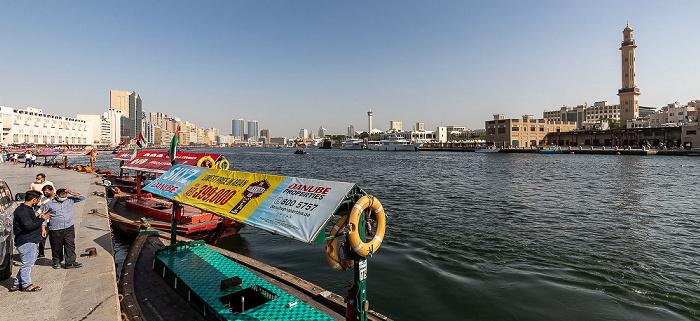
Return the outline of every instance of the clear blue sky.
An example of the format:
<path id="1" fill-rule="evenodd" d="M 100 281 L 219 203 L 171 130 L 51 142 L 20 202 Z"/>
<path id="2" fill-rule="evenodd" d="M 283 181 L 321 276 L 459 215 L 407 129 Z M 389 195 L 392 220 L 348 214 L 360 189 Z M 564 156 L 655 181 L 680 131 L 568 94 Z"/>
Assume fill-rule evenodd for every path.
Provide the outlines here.
<path id="1" fill-rule="evenodd" d="M 101 114 L 109 107 L 109 89 L 128 90 L 141 94 L 145 111 L 160 111 L 195 123 L 199 127 L 217 127 L 225 134 L 231 133 L 231 118 L 256 119 L 275 136 L 295 136 L 302 127 L 316 132 L 323 125 L 332 134 L 344 134 L 351 123 L 358 130 L 366 130 L 366 111 L 372 107 L 375 127 L 387 129 L 389 120 L 403 121 L 405 130 L 422 120 L 429 130 L 441 125 L 461 125 L 479 129 L 496 112 L 511 118 L 531 113 L 540 118 L 543 111 L 602 100 L 618 103 L 617 90 L 621 85 L 619 47 L 627 20 L 633 29 L 637 47 L 637 84 L 641 90 L 640 105 L 658 107 L 677 100 L 683 103 L 699 98 L 700 1 L 280 1 L 0 1 L 0 105 L 17 108 L 36 107 L 58 115 Z"/>

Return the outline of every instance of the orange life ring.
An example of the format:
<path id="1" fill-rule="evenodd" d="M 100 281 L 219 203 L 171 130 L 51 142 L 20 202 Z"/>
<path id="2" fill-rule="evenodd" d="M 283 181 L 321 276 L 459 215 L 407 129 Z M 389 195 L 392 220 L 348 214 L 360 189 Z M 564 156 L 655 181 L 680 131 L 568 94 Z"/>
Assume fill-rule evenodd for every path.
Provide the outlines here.
<path id="1" fill-rule="evenodd" d="M 326 257 L 329 264 L 332 268 L 338 271 L 344 271 L 353 266 L 354 262 L 353 260 L 341 259 L 339 254 L 337 250 L 337 245 L 338 239 L 337 237 L 327 241 L 326 252 Z M 343 230 L 347 225 L 347 220 L 350 215 L 344 215 L 337 221 L 335 225 L 331 231 L 329 236 L 331 237 L 336 236 L 338 232 Z"/>
<path id="2" fill-rule="evenodd" d="M 382 205 L 377 199 L 370 195 L 366 195 L 358 200 L 353 207 L 349 215 L 349 229 L 348 238 L 351 248 L 359 255 L 365 257 L 372 254 L 377 251 L 383 240 L 385 232 L 386 217 Z M 375 214 L 377 222 L 377 230 L 375 236 L 370 242 L 366 243 L 359 237 L 359 219 L 361 215 L 367 208 L 370 208 Z"/>

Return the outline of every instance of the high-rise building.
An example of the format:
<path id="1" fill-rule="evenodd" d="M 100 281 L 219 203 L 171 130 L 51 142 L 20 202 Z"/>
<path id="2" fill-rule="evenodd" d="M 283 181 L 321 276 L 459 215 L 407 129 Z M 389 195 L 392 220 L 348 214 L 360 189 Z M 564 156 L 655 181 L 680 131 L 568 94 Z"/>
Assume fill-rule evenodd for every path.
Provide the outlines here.
<path id="1" fill-rule="evenodd" d="M 129 113 L 129 97 L 131 93 L 127 91 L 114 90 L 110 90 L 110 108 L 121 112 L 128 117 Z"/>
<path id="2" fill-rule="evenodd" d="M 623 41 L 620 48 L 622 61 L 622 87 L 617 91 L 620 98 L 620 121 L 621 125 L 626 127 L 627 121 L 636 119 L 639 115 L 639 100 L 640 90 L 636 87 L 635 76 L 635 50 L 636 46 L 632 35 L 633 29 L 628 26 L 623 31 Z"/>
<path id="3" fill-rule="evenodd" d="M 248 123 L 248 139 L 253 141 L 257 141 L 259 136 L 258 125 L 258 121 L 256 120 L 249 120 Z"/>
<path id="4" fill-rule="evenodd" d="M 127 136 L 133 139 L 137 139 L 142 130 L 143 111 L 142 108 L 142 99 L 137 93 L 125 91 L 111 90 L 110 93 L 110 109 L 114 109 L 122 112 L 124 116 L 128 117 L 128 122 L 124 124 L 124 129 L 123 136 Z"/>
<path id="5" fill-rule="evenodd" d="M 162 125 L 162 122 L 165 117 L 167 117 L 168 116 L 160 112 L 151 112 L 150 111 L 149 116 L 150 123 L 160 126 Z"/>
<path id="6" fill-rule="evenodd" d="M 351 124 L 348 128 L 347 136 L 351 138 L 355 136 L 355 132 L 353 124 L 352 126 Z"/>
<path id="7" fill-rule="evenodd" d="M 397 132 L 401 132 L 402 130 L 402 122 L 400 121 L 390 121 L 390 130 L 396 131 Z"/>
<path id="8" fill-rule="evenodd" d="M 416 125 L 416 131 L 425 131 L 424 122 L 417 122 Z"/>
<path id="9" fill-rule="evenodd" d="M 303 139 L 304 139 L 308 138 L 309 134 L 309 133 L 308 129 L 300 129 L 299 133 L 299 137 Z"/>
<path id="10" fill-rule="evenodd" d="M 235 139 L 239 140 L 243 140 L 244 138 L 244 119 L 233 119 L 232 122 L 232 135 Z"/>
<path id="11" fill-rule="evenodd" d="M 322 126 L 321 126 L 318 131 L 318 136 L 322 138 L 324 138 L 326 136 L 327 130 Z"/>
<path id="12" fill-rule="evenodd" d="M 142 103 L 142 99 L 137 93 L 133 92 L 129 97 L 129 125 L 130 137 L 133 139 L 137 139 L 142 131 L 142 122 L 143 116 Z"/>
<path id="13" fill-rule="evenodd" d="M 271 138 L 270 133 L 270 129 L 262 129 L 260 132 L 260 137 L 265 137 L 269 140 Z"/>

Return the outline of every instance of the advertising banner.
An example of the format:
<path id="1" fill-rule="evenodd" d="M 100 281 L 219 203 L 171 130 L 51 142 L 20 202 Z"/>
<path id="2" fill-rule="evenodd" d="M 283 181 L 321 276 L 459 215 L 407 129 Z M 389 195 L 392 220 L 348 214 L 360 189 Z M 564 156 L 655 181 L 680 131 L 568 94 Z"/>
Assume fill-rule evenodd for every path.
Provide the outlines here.
<path id="1" fill-rule="evenodd" d="M 197 178 L 208 168 L 203 167 L 187 166 L 181 166 L 179 165 L 174 167 L 169 171 L 162 175 L 155 181 L 143 188 L 144 190 L 169 198 L 173 198 Z M 168 166 L 170 163 L 168 159 Z"/>
<path id="2" fill-rule="evenodd" d="M 122 166 L 123 169 L 134 170 L 156 173 L 163 173 L 167 171 L 172 167 L 168 152 L 156 151 L 143 151 L 138 153 L 136 157 Z M 215 160 L 221 155 L 219 154 L 191 153 L 178 153 L 175 158 L 175 161 L 180 165 L 188 165 L 195 166 L 202 157 L 208 156 Z M 116 156 L 120 157 L 121 153 Z M 130 155 L 127 160 L 131 159 Z"/>
<path id="3" fill-rule="evenodd" d="M 144 188 L 148 191 L 197 208 L 243 223 L 311 244 L 315 238 L 354 185 L 350 183 L 327 181 L 243 172 L 229 171 L 181 165 L 177 165 Z"/>

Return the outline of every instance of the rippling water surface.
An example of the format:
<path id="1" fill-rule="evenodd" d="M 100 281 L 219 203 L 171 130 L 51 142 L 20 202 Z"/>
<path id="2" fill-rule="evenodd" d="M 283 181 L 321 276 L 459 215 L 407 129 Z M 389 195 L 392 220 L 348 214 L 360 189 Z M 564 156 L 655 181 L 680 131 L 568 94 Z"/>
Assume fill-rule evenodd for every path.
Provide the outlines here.
<path id="1" fill-rule="evenodd" d="M 686 157 L 447 153 L 435 152 L 402 153 L 330 150 L 312 150 L 306 155 L 294 155 L 290 149 L 232 148 L 196 151 L 223 153 L 231 162 L 232 170 L 349 182 L 353 182 L 380 199 L 391 218 L 382 248 L 368 262 L 368 297 L 371 308 L 398 320 L 694 320 L 700 318 L 700 217 L 697 213 L 700 191 L 700 158 Z M 326 264 L 324 245 L 310 246 L 252 228 L 245 228 L 241 233 L 221 240 L 218 245 L 250 256 L 299 276 L 339 294 L 344 294 L 346 282 L 352 280 L 352 271 L 336 272 Z M 108 155 L 102 155 L 97 167 L 107 167 Z"/>

